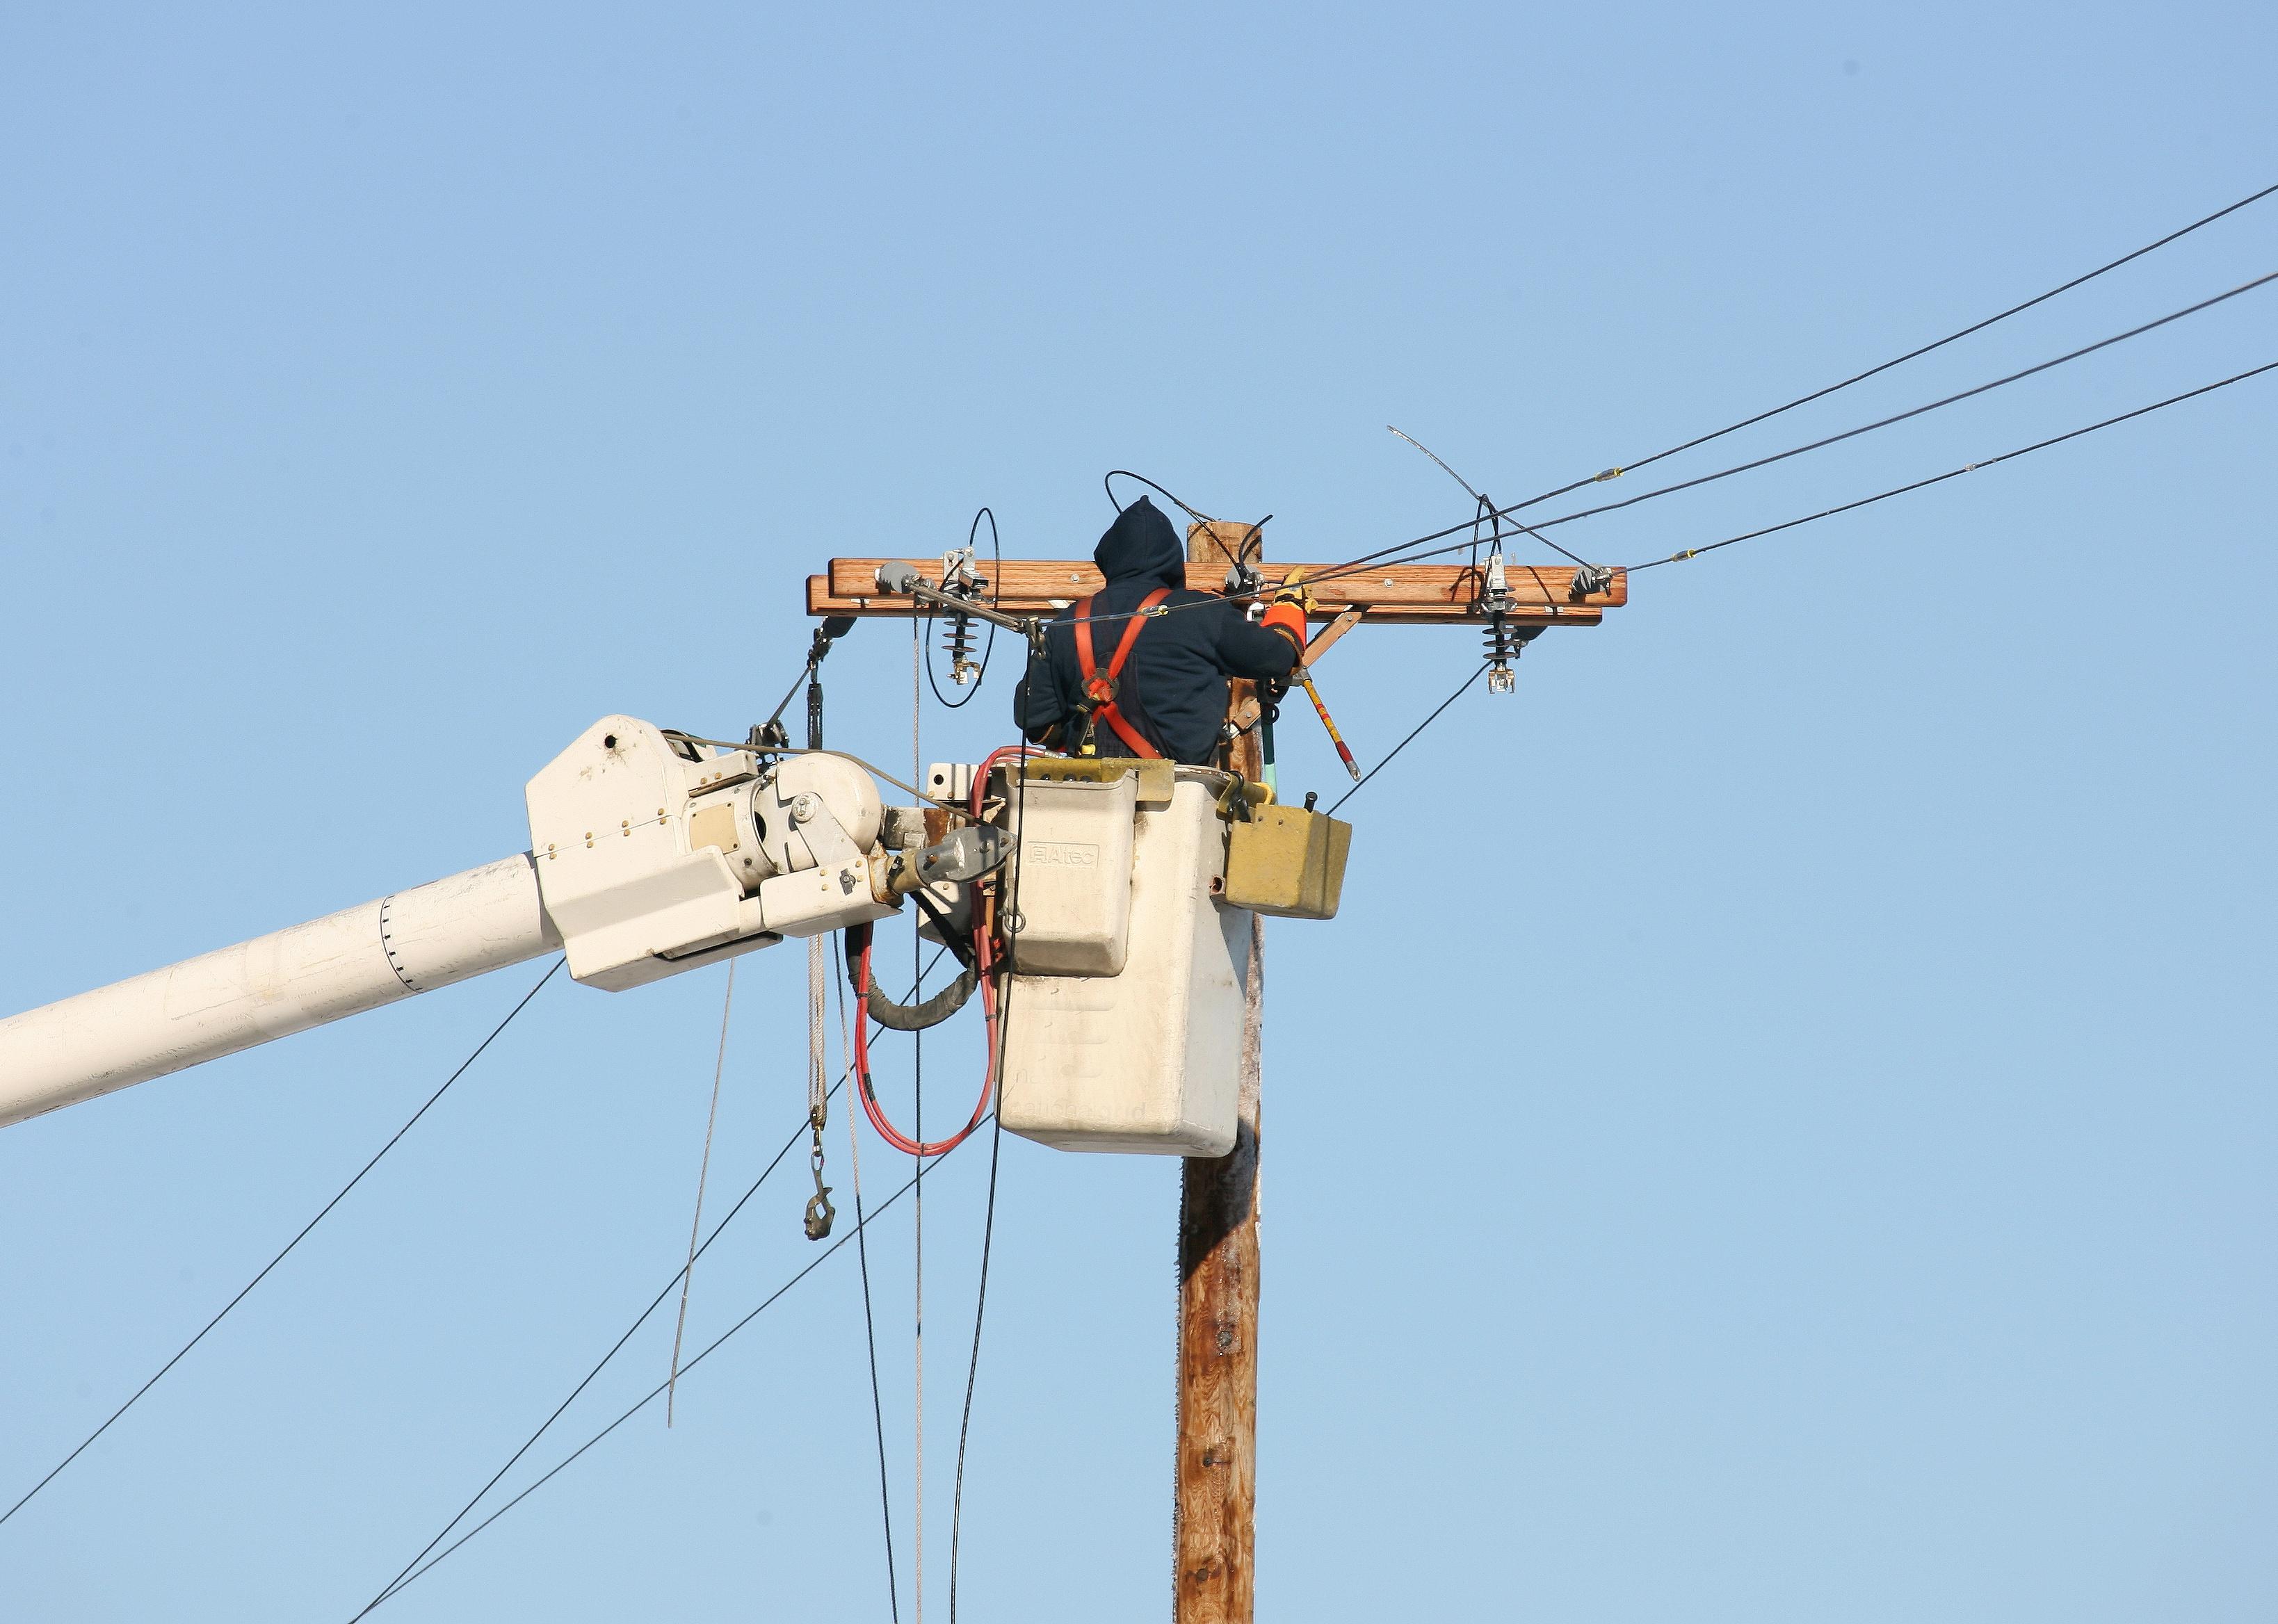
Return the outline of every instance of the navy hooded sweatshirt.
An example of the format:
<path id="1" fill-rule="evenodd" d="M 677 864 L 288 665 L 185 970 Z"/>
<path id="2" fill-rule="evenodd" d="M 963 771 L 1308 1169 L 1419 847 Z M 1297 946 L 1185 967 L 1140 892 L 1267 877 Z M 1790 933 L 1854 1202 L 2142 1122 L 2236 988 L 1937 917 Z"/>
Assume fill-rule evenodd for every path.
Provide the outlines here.
<path id="1" fill-rule="evenodd" d="M 1095 616 L 1130 611 L 1159 586 L 1173 588 L 1165 603 L 1173 613 L 1145 620 L 1119 680 L 1116 708 L 1164 757 L 1191 765 L 1212 765 L 1228 702 L 1227 678 L 1285 679 L 1296 663 L 1296 652 L 1283 636 L 1247 621 L 1241 607 L 1213 594 L 1185 590 L 1186 553 L 1170 521 L 1143 496 L 1124 509 L 1101 538 L 1093 556 L 1106 582 L 1092 604 Z M 1074 715 L 1083 689 L 1077 653 L 1070 606 L 1047 626 L 1045 659 L 1035 663 L 1014 693 L 1014 721 L 1028 739 L 1038 741 Z M 1092 643 L 1098 670 L 1105 671 L 1130 621 L 1109 620 L 1092 625 Z M 1129 747 L 1104 722 L 1095 728 L 1094 743 L 1102 756 L 1127 756 Z M 1074 742 L 1065 734 L 1054 742 L 1064 746 Z"/>

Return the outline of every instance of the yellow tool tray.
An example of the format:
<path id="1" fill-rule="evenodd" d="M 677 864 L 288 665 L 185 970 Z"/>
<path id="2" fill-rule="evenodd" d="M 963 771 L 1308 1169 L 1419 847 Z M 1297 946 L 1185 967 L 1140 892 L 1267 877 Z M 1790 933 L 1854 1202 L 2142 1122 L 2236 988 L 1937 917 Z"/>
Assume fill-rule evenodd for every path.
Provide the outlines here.
<path id="1" fill-rule="evenodd" d="M 1326 814 L 1271 804 L 1253 810 L 1249 820 L 1230 825 L 1224 897 L 1228 904 L 1277 917 L 1324 919 L 1334 918 L 1339 907 L 1352 826 Z"/>
<path id="2" fill-rule="evenodd" d="M 1023 775 L 1030 782 L 1063 782 L 1112 783 L 1130 774 L 1138 778 L 1137 800 L 1143 804 L 1167 804 L 1172 799 L 1177 764 L 1168 759 L 1147 759 L 1117 757 L 1068 758 L 1040 755 L 1022 758 Z"/>

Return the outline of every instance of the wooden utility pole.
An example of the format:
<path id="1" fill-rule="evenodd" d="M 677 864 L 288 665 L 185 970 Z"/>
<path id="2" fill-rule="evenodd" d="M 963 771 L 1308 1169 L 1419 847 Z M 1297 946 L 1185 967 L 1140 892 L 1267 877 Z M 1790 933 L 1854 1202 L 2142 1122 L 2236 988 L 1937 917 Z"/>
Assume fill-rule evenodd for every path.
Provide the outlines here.
<path id="1" fill-rule="evenodd" d="M 1257 1316 L 1260 1300 L 1259 1198 L 1263 922 L 1254 914 L 1250 921 L 1235 1145 L 1224 1157 L 1182 1161 L 1179 1228 L 1178 1380 L 1175 1470 L 1173 1610 L 1174 1624 L 1250 1624 L 1254 1610 Z M 1230 568 L 1251 526 L 1223 522 L 1191 526 L 1188 537 L 1190 575 Z M 1257 717 L 1259 700 L 1252 682 L 1232 682 L 1228 720 L 1244 727 Z M 1259 736 L 1253 728 L 1235 744 L 1233 765 L 1252 780 L 1261 775 Z"/>

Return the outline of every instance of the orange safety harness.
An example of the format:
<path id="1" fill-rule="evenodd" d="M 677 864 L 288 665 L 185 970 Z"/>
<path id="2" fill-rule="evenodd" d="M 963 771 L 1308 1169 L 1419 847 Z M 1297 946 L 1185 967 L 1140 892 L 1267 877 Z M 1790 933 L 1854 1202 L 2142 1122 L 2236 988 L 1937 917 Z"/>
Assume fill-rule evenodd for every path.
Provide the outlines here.
<path id="1" fill-rule="evenodd" d="M 1115 703 L 1120 672 L 1150 612 L 1171 594 L 1169 587 L 1157 589 L 1138 604 L 1104 672 L 1098 667 L 1092 640 L 1090 618 L 1094 597 L 1087 596 L 1076 604 L 1073 616 L 1076 651 L 1082 674 L 1083 698 L 1079 707 L 1085 714 L 1088 722 L 1077 754 L 1096 754 L 1092 728 L 1104 721 L 1137 758 L 1161 759 L 1161 754 L 1120 711 Z"/>

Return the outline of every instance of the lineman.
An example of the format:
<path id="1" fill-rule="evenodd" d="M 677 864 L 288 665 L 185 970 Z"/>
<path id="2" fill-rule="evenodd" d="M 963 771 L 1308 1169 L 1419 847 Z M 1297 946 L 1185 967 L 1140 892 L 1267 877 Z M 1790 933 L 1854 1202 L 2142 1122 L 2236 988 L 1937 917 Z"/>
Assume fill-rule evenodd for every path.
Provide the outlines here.
<path id="1" fill-rule="evenodd" d="M 1034 665 L 1014 695 L 1014 720 L 1027 738 L 1077 754 L 1167 759 L 1190 765 L 1214 766 L 1228 700 L 1228 677 L 1282 682 L 1297 665 L 1305 640 L 1305 589 L 1296 578 L 1286 582 L 1260 624 L 1249 622 L 1240 606 L 1216 595 L 1186 590 L 1186 557 L 1170 521 L 1143 495 L 1123 510 L 1098 541 L 1093 558 L 1106 580 L 1103 590 L 1060 612 L 1047 627 L 1045 660 Z"/>

